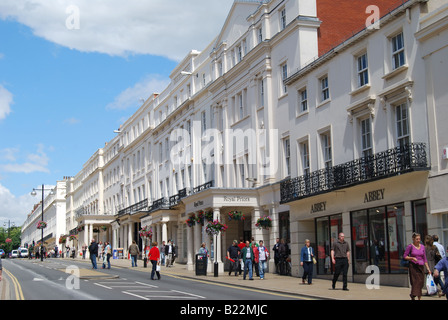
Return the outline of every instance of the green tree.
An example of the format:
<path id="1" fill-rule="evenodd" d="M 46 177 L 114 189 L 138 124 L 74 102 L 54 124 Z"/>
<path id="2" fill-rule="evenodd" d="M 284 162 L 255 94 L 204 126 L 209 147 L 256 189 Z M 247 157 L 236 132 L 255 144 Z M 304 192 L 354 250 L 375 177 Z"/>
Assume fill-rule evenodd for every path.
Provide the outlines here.
<path id="1" fill-rule="evenodd" d="M 7 253 L 11 252 L 12 250 L 17 248 L 20 246 L 21 242 L 21 227 L 14 227 L 8 228 L 10 229 L 0 227 L 0 248 L 2 248 Z M 12 241 L 8 243 L 6 241 L 7 238 L 10 238 Z"/>

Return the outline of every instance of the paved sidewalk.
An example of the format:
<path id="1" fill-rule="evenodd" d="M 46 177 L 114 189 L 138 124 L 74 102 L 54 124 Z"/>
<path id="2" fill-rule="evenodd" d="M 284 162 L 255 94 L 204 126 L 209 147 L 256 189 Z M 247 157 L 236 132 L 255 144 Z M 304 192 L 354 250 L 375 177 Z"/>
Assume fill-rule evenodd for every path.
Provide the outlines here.
<path id="1" fill-rule="evenodd" d="M 285 299 L 288 299 L 288 295 L 300 295 L 310 299 L 326 299 L 349 300 L 409 300 L 410 288 L 386 286 L 382 286 L 378 289 L 368 289 L 365 284 L 349 282 L 348 287 L 349 291 L 342 291 L 342 282 L 337 282 L 335 290 L 331 289 L 331 280 L 321 279 L 313 279 L 313 285 L 303 284 L 301 278 L 284 276 L 268 273 L 263 281 L 254 276 L 254 281 L 244 280 L 242 276 L 228 275 L 227 272 L 218 274 L 216 278 L 213 273 L 209 273 L 205 276 L 196 276 L 195 271 L 188 271 L 186 265 L 180 264 L 176 264 L 169 268 L 162 266 L 161 271 L 162 280 L 165 275 L 193 279 L 199 281 L 205 281 L 222 285 L 237 286 L 256 290 L 269 291 L 279 294 L 285 295 Z M 138 260 L 138 267 L 131 267 L 131 261 L 127 259 L 111 259 L 112 270 L 115 267 L 127 268 L 146 273 L 145 277 L 150 277 L 151 265 L 148 261 L 147 269 L 143 267 L 143 261 Z M 440 298 L 436 295 L 434 296 L 423 296 L 421 300 L 434 301 L 446 301 L 445 297 Z M 100 272 L 101 264 L 98 264 Z M 427 291 L 423 289 L 423 295 Z M 90 262 L 88 259 L 83 261 Z"/>

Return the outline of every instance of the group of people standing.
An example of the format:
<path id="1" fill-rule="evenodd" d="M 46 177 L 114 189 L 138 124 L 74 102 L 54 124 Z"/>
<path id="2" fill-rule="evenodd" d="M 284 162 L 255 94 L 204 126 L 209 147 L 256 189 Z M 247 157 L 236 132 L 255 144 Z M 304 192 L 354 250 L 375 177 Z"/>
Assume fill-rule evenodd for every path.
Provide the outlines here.
<path id="1" fill-rule="evenodd" d="M 257 244 L 254 240 L 243 242 L 241 238 L 239 245 L 235 239 L 227 251 L 227 259 L 230 263 L 229 276 L 234 271 L 236 276 L 244 271 L 243 278 L 245 280 L 248 273 L 249 276 L 249 280 L 253 280 L 253 269 L 255 269 L 256 275 L 263 279 L 265 278 L 265 271 L 267 268 L 267 262 L 269 258 L 269 251 L 264 245 L 262 240 Z"/>
<path id="2" fill-rule="evenodd" d="M 97 269 L 97 257 L 101 257 L 102 261 L 103 259 L 102 268 L 105 269 L 105 268 L 109 269 L 111 268 L 110 259 L 112 252 L 111 246 L 109 242 L 105 242 L 103 246 L 103 244 L 99 245 L 95 240 L 96 239 L 92 239 L 91 243 L 88 247 L 88 249 L 90 254 L 90 258 L 92 265 L 92 269 Z"/>

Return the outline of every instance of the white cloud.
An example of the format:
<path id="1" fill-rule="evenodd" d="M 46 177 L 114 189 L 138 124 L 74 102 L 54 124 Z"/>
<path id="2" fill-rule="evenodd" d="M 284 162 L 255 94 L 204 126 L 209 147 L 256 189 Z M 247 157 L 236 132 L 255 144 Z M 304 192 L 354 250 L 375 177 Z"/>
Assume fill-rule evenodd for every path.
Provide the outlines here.
<path id="1" fill-rule="evenodd" d="M 155 75 L 149 75 L 142 80 L 137 83 L 132 87 L 128 88 L 123 91 L 115 98 L 113 102 L 109 103 L 106 107 L 106 109 L 111 110 L 124 110 L 133 107 L 142 105 L 141 99 L 146 100 L 151 94 L 156 93 L 160 93 L 168 86 L 170 82 L 170 78 L 165 78 L 161 76 Z"/>
<path id="2" fill-rule="evenodd" d="M 30 153 L 25 156 L 24 162 L 19 162 L 16 155 L 20 153 L 20 150 L 17 148 L 6 148 L 0 151 L 2 155 L 1 160 L 7 160 L 7 163 L 0 163 L 0 172 L 26 173 L 41 172 L 48 173 L 50 172 L 48 168 L 49 158 L 43 149 L 45 149 L 43 145 L 39 144 L 35 153 Z"/>
<path id="3" fill-rule="evenodd" d="M 12 194 L 9 189 L 0 184 L 0 221 L 9 220 L 17 226 L 21 226 L 33 208 L 34 204 L 39 201 L 35 198 L 34 198 L 29 194 L 17 197 Z"/>
<path id="4" fill-rule="evenodd" d="M 224 22 L 233 0 L 169 0 L 153 0 L 149 1 L 133 0 L 79 0 L 75 2 L 60 0 L 2 0 L 0 4 L 0 19 L 13 19 L 31 28 L 36 35 L 63 46 L 85 52 L 98 52 L 112 55 L 125 56 L 132 54 L 147 54 L 164 56 L 177 61 L 182 60 L 191 49 L 201 50 L 207 46 L 219 32 Z M 76 13 L 72 8 L 79 9 Z"/>
<path id="5" fill-rule="evenodd" d="M 11 92 L 10 92 L 1 85 L 0 86 L 0 120 L 4 119 L 11 111 L 11 105 L 13 102 L 13 96 Z"/>

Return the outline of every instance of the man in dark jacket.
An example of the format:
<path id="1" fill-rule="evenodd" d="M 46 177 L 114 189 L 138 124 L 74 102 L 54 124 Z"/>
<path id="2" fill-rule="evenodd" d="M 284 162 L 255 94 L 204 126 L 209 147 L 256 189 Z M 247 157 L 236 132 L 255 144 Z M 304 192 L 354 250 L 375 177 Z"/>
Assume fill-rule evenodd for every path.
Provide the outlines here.
<path id="1" fill-rule="evenodd" d="M 98 252 L 98 245 L 95 240 L 96 239 L 92 239 L 91 243 L 88 249 L 89 249 L 90 257 L 92 263 L 92 267 L 93 269 L 97 269 L 96 256 L 97 258 Z"/>
<path id="2" fill-rule="evenodd" d="M 227 258 L 230 263 L 229 274 L 230 276 L 233 270 L 235 271 L 235 276 L 239 275 L 238 274 L 238 262 L 240 251 L 240 249 L 238 245 L 237 240 L 234 240 L 232 244 L 228 249 L 227 254 Z"/>

